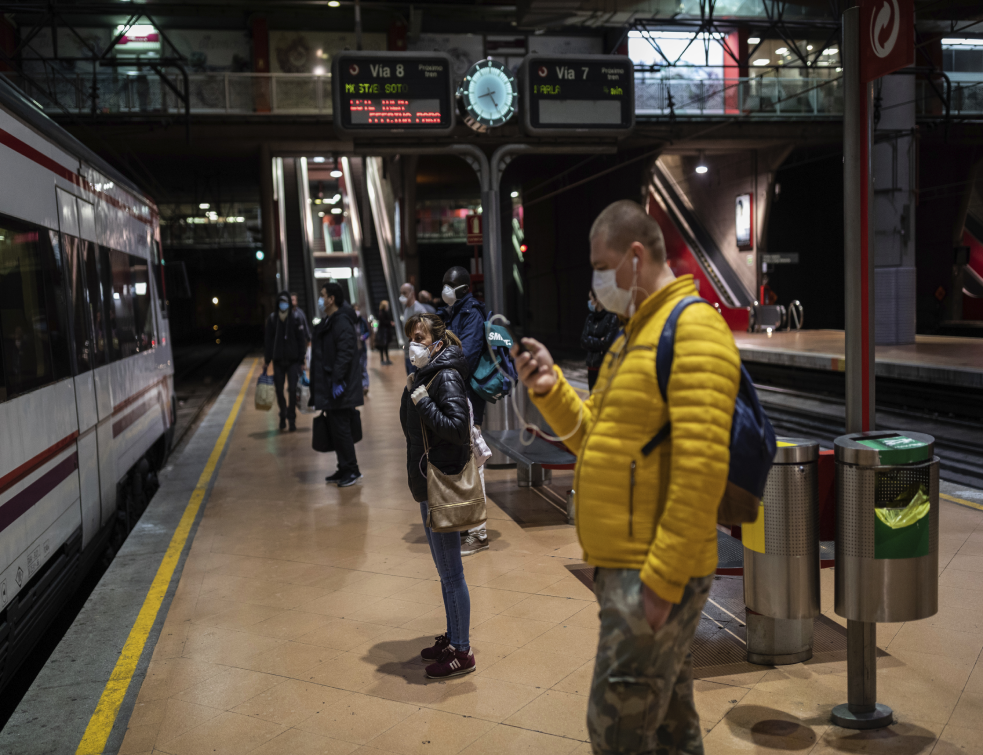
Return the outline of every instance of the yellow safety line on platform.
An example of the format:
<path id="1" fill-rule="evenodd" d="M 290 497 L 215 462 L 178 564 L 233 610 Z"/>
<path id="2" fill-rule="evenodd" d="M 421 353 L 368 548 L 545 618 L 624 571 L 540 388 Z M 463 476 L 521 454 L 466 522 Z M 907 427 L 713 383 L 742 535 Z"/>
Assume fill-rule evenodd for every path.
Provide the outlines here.
<path id="1" fill-rule="evenodd" d="M 129 686 L 189 535 L 230 434 L 259 360 L 254 359 L 222 430 L 214 446 L 182 517 L 176 529 L 139 613 L 84 734 L 75 755 L 101 755 L 115 723 L 118 712 Z"/>
<path id="2" fill-rule="evenodd" d="M 938 496 L 946 500 L 978 510 L 983 511 L 983 504 L 977 503 L 942 493 Z"/>

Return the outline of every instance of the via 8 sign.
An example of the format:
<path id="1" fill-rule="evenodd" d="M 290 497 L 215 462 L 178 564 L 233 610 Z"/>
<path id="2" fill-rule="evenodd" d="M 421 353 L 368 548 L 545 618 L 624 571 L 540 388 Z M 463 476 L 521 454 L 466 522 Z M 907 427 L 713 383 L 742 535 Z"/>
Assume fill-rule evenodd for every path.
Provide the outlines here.
<path id="1" fill-rule="evenodd" d="M 344 52 L 335 57 L 332 70 L 333 116 L 336 131 L 343 136 L 384 136 L 410 132 L 437 135 L 450 134 L 455 124 L 450 56 L 443 53 Z"/>
<path id="2" fill-rule="evenodd" d="M 630 133 L 635 123 L 634 83 L 633 64 L 629 57 L 608 55 L 541 55 L 531 54 L 524 59 L 521 74 L 523 98 L 523 126 L 529 135 L 551 136 L 572 135 L 582 131 L 584 135 L 624 137 Z"/>

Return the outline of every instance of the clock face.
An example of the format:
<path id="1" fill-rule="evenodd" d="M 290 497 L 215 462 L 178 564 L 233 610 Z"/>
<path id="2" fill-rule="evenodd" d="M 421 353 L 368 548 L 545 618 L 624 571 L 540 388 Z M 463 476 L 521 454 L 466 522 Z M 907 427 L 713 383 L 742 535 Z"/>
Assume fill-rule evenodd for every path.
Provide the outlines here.
<path id="1" fill-rule="evenodd" d="M 466 121 L 471 127 L 481 131 L 504 124 L 514 115 L 518 99 L 516 81 L 513 75 L 503 64 L 493 60 L 485 60 L 472 65 L 462 82 L 458 95 L 465 111 Z"/>

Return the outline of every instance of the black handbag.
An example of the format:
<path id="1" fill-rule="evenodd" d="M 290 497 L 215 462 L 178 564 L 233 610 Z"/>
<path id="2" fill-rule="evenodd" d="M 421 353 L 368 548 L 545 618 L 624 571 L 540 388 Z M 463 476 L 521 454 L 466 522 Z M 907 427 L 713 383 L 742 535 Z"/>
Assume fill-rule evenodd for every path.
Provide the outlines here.
<path id="1" fill-rule="evenodd" d="M 330 426 L 326 414 L 323 412 L 314 418 L 312 428 L 312 449 L 317 452 L 323 453 L 332 452 L 335 450 L 333 441 L 330 430 Z"/>
<path id="2" fill-rule="evenodd" d="M 353 409 L 351 417 L 351 432 L 353 443 L 357 443 L 361 441 L 363 436 L 360 413 L 357 409 Z"/>
<path id="3" fill-rule="evenodd" d="M 317 452 L 326 453 L 335 451 L 335 447 L 327 415 L 323 412 L 313 419 L 312 434 L 312 449 Z M 350 416 L 351 437 L 354 444 L 362 441 L 363 434 L 360 413 L 357 409 L 352 409 Z"/>

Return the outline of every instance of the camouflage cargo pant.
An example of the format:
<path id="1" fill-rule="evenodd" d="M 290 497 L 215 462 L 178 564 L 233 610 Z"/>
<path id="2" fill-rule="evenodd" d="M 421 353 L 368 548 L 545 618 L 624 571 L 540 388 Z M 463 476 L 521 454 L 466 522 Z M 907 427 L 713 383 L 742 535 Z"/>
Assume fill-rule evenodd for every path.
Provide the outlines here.
<path id="1" fill-rule="evenodd" d="M 595 591 L 600 607 L 601 629 L 588 709 L 588 730 L 595 755 L 633 754 L 662 755 L 703 755 L 699 718 L 694 704 L 691 646 L 714 577 L 694 578 L 687 585 L 681 602 L 673 608 L 665 625 L 654 633 L 645 618 L 639 570 L 596 569 Z"/>

